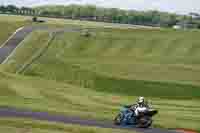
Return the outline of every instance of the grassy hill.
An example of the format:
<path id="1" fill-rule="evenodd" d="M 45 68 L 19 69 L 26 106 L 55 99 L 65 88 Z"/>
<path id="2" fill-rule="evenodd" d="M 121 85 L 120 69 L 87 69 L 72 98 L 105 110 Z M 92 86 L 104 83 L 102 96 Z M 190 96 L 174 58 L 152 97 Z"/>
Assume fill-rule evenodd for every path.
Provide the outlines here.
<path id="1" fill-rule="evenodd" d="M 138 96 L 144 95 L 152 101 L 155 108 L 159 109 L 160 112 L 155 121 L 156 126 L 171 128 L 183 128 L 200 129 L 199 124 L 200 116 L 199 112 L 200 92 L 200 85 L 199 52 L 200 48 L 199 31 L 187 30 L 189 31 L 164 29 L 134 29 L 102 28 L 98 27 L 88 28 L 92 35 L 88 37 L 84 36 L 84 30 L 79 32 L 67 32 L 57 35 L 52 39 L 48 32 L 42 31 L 35 31 L 27 37 L 8 60 L 5 64 L 1 65 L 2 71 L 0 74 L 2 92 L 0 103 L 1 106 L 12 106 L 22 108 L 29 108 L 33 110 L 37 110 L 48 111 L 54 113 L 62 113 L 70 115 L 77 115 L 88 118 L 105 119 L 112 120 L 118 111 L 121 105 L 133 103 Z M 60 27 L 70 26 L 77 28 L 77 25 L 62 22 L 62 25 L 58 25 L 59 22 L 53 21 L 50 23 Z M 18 73 L 17 75 L 12 73 Z"/>
<path id="2" fill-rule="evenodd" d="M 151 30 L 137 29 L 133 30 L 99 29 L 92 29 L 92 36 L 88 37 L 83 36 L 81 32 L 65 32 L 67 33 L 57 35 L 51 43 L 49 48 L 40 59 L 32 63 L 30 67 L 23 72 L 26 75 L 31 75 L 59 81 L 63 81 L 77 85 L 82 87 L 95 89 L 95 90 L 136 96 L 141 95 L 153 97 L 188 98 L 200 98 L 199 79 L 200 72 L 198 67 L 199 65 L 198 54 L 198 47 L 200 43 L 198 36 L 199 31 L 185 31 L 163 30 Z M 30 47 L 36 50 L 46 43 L 49 37 L 48 34 L 38 37 L 39 33 L 34 33 L 26 39 L 21 48 L 16 51 L 16 55 L 7 62 L 9 70 L 7 71 L 18 71 L 28 60 L 29 55 L 36 54 L 27 47 Z M 40 42 L 37 46 L 35 41 Z M 193 46 L 196 48 L 194 52 Z"/>

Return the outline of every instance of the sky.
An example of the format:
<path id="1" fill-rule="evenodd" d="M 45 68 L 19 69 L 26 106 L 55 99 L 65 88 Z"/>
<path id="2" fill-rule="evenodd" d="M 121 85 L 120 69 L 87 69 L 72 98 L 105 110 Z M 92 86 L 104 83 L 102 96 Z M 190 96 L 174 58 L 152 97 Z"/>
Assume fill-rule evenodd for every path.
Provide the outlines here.
<path id="1" fill-rule="evenodd" d="M 90 4 L 104 7 L 111 8 L 131 9 L 138 10 L 155 10 L 164 11 L 181 14 L 187 14 L 191 12 L 195 12 L 200 13 L 200 0 L 0 0 L 0 5 L 14 4 L 18 6 L 31 6 L 50 5 L 58 4 L 59 5 L 78 4 Z"/>

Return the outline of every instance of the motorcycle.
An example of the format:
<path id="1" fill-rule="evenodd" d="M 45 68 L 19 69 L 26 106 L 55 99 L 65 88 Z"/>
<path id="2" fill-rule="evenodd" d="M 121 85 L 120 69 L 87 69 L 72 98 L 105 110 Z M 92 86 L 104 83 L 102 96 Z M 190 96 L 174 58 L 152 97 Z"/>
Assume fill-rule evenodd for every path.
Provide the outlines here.
<path id="1" fill-rule="evenodd" d="M 131 108 L 135 106 L 133 105 L 127 105 L 129 106 L 125 106 L 121 109 L 119 114 L 115 117 L 114 122 L 115 125 L 133 125 L 139 128 L 148 128 L 152 125 L 153 121 L 152 117 L 158 113 L 158 111 L 153 109 L 143 108 L 145 107 L 141 108 L 137 108 L 138 115 L 136 117 L 135 112 L 136 108 Z"/>

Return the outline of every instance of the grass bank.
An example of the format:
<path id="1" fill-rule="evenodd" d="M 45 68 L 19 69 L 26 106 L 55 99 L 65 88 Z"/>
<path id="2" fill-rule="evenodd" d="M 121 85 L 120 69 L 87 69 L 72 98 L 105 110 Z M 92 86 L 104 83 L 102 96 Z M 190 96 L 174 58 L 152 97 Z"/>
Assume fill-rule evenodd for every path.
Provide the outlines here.
<path id="1" fill-rule="evenodd" d="M 55 123 L 42 122 L 40 121 L 25 119 L 10 119 L 12 118 L 2 119 L 1 117 L 0 122 L 1 126 L 0 127 L 1 132 L 8 133 L 92 133 L 114 133 L 114 132 L 121 133 L 128 133 L 131 131 L 121 130 L 111 129 L 107 129 L 91 127 L 83 127 L 76 125 L 67 125 Z M 132 130 L 131 132 L 133 132 Z"/>

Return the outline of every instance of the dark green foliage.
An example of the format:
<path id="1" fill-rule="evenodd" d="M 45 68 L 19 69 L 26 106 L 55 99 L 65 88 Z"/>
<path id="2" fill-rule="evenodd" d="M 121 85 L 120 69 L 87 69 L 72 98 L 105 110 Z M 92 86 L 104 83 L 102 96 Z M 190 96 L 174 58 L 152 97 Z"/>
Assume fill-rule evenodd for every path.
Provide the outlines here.
<path id="1" fill-rule="evenodd" d="M 16 6 L 12 5 L 8 5 L 6 8 L 8 12 L 15 12 L 18 8 Z"/>
<path id="2" fill-rule="evenodd" d="M 167 27 L 171 27 L 176 24 L 180 22 L 190 22 L 194 20 L 191 16 L 187 15 L 184 16 L 165 12 L 161 12 L 152 10 L 153 11 L 147 11 L 123 10 L 115 8 L 106 8 L 98 7 L 91 5 L 80 6 L 80 5 L 57 6 L 43 6 L 35 8 L 36 9 L 26 7 L 22 7 L 20 8 L 13 5 L 10 5 L 6 6 L 0 6 L 0 13 L 10 13 L 14 14 L 31 15 L 38 15 L 48 17 L 64 18 L 75 19 L 84 20 L 97 21 L 113 23 L 131 24 L 138 25 L 156 26 Z M 198 18 L 197 21 L 199 22 Z M 195 25 L 197 28 L 196 24 Z"/>
<path id="3" fill-rule="evenodd" d="M 36 11 L 34 9 L 26 7 L 22 7 L 20 8 L 14 5 L 9 5 L 5 6 L 0 6 L 0 13 L 16 14 L 29 15 L 36 15 Z"/>

